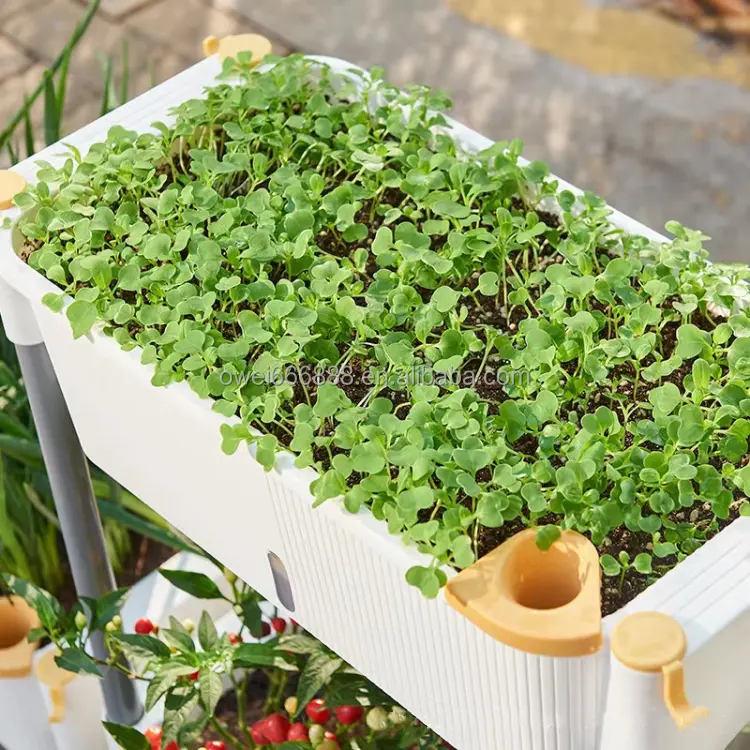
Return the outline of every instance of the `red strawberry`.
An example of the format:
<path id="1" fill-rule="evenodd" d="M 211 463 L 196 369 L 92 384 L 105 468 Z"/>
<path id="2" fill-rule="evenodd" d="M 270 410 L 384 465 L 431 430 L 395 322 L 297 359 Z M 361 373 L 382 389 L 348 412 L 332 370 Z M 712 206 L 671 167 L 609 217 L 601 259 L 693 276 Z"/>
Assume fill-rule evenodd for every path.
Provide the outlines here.
<path id="1" fill-rule="evenodd" d="M 227 750 L 226 745 L 223 741 L 210 741 L 205 744 L 205 750 Z"/>
<path id="2" fill-rule="evenodd" d="M 172 741 L 166 746 L 165 750 L 180 750 L 180 749 L 176 741 Z"/>
<path id="3" fill-rule="evenodd" d="M 267 743 L 268 739 L 265 734 L 264 728 L 265 724 L 264 720 L 261 720 L 252 725 L 251 730 L 251 735 L 254 743 L 258 745 L 263 745 Z"/>
<path id="4" fill-rule="evenodd" d="M 197 670 L 189 675 L 189 680 L 194 681 L 198 680 L 199 676 L 199 670 Z"/>
<path id="5" fill-rule="evenodd" d="M 329 709 L 324 707 L 324 699 L 314 699 L 306 706 L 306 713 L 313 722 L 321 724 L 325 724 L 331 716 L 331 713 Z"/>
<path id="6" fill-rule="evenodd" d="M 290 726 L 287 736 L 287 741 L 295 741 L 308 742 L 309 740 L 307 728 L 303 722 L 296 722 Z"/>
<path id="7" fill-rule="evenodd" d="M 137 620 L 135 624 L 135 633 L 141 635 L 148 635 L 152 633 L 155 628 L 153 623 L 150 619 L 146 618 L 142 618 Z"/>
<path id="8" fill-rule="evenodd" d="M 286 622 L 283 618 L 277 617 L 272 619 L 271 623 L 274 630 L 279 634 L 285 633 L 286 627 Z"/>
<path id="9" fill-rule="evenodd" d="M 262 636 L 265 637 L 271 634 L 271 627 L 268 622 L 262 621 L 261 626 Z"/>
<path id="10" fill-rule="evenodd" d="M 340 706 L 335 709 L 336 718 L 342 725 L 349 725 L 357 723 L 363 717 L 364 711 L 361 706 Z"/>
<path id="11" fill-rule="evenodd" d="M 233 632 L 228 634 L 228 640 L 232 645 L 236 645 L 242 642 L 242 638 L 238 633 Z M 211 750 L 208 747 L 207 750 Z"/>
<path id="12" fill-rule="evenodd" d="M 263 723 L 263 731 L 268 741 L 274 744 L 279 744 L 285 742 L 290 728 L 290 724 L 287 717 L 280 713 L 275 713 L 267 717 Z"/>
<path id="13" fill-rule="evenodd" d="M 330 731 L 326 731 L 324 734 L 324 738 L 328 740 L 336 741 L 337 739 L 336 734 Z"/>

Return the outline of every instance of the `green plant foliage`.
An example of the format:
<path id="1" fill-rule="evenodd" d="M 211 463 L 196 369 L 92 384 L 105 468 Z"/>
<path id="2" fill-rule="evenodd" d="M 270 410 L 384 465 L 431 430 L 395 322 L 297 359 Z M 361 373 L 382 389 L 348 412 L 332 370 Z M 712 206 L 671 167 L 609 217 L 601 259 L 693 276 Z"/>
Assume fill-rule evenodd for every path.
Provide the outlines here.
<path id="1" fill-rule="evenodd" d="M 394 532 L 433 556 L 435 566 L 410 570 L 408 581 L 433 597 L 444 583 L 441 563 L 464 569 L 481 553 L 485 529 L 535 527 L 540 548 L 552 545 L 562 529 L 576 529 L 601 546 L 618 530 L 627 529 L 645 550 L 671 548 L 670 556 L 633 560 L 638 575 L 653 576 L 691 552 L 741 510 L 750 481 L 746 460 L 750 430 L 750 320 L 739 309 L 746 271 L 709 265 L 700 234 L 671 223 L 674 241 L 661 245 L 615 228 L 604 200 L 559 190 L 543 164 L 520 162 L 521 142 L 499 143 L 478 154 L 466 154 L 442 131 L 444 96 L 420 87 L 398 90 L 382 82 L 380 70 L 347 84 L 319 64 L 292 56 L 259 73 L 228 61 L 226 74 L 235 78 L 176 108 L 176 123 L 143 135 L 117 126 L 84 156 L 73 150 L 61 169 L 42 164 L 38 183 L 16 199 L 23 209 L 39 208 L 21 226 L 32 251 L 28 262 L 62 288 L 44 302 L 65 312 L 77 337 L 99 324 L 126 349 L 140 347 L 143 362 L 154 366 L 153 385 L 185 381 L 229 420 L 221 429 L 226 453 L 254 442 L 258 460 L 269 470 L 284 446 L 320 473 L 310 488 L 318 503 L 340 495 L 351 512 L 366 506 Z M 623 562 L 604 558 L 605 573 L 620 574 Z M 318 381 L 300 376 L 314 367 L 330 371 Z"/>
<path id="2" fill-rule="evenodd" d="M 344 706 L 349 714 L 336 715 L 335 729 L 341 750 L 384 750 L 409 747 L 418 750 L 436 750 L 445 745 L 436 734 L 417 722 L 380 689 L 292 621 L 273 617 L 274 631 L 266 621 L 266 629 L 254 636 L 255 614 L 249 621 L 245 615 L 247 601 L 262 602 L 260 595 L 225 570 L 229 591 L 223 594 L 212 579 L 202 574 L 161 570 L 165 577 L 180 589 L 204 599 L 225 599 L 241 618 L 238 633 L 220 633 L 210 614 L 203 610 L 196 630 L 194 623 L 169 617 L 169 628 L 141 618 L 139 633 L 123 633 L 120 613 L 126 597 L 125 589 L 113 592 L 97 600 L 84 598 L 67 612 L 51 594 L 16 577 L 0 574 L 0 583 L 29 603 L 37 612 L 42 626 L 29 639 L 48 638 L 61 653 L 55 660 L 63 670 L 102 677 L 102 668 L 116 669 L 147 684 L 145 710 L 150 712 L 163 700 L 164 710 L 159 747 L 195 747 L 208 726 L 226 741 L 226 746 L 240 749 L 257 746 L 246 716 L 250 696 L 251 678 L 257 670 L 265 673 L 268 683 L 262 717 L 272 716 L 285 727 L 281 740 L 274 734 L 273 746 L 313 750 L 310 742 L 283 742 L 291 722 L 302 723 L 313 741 L 314 723 L 327 721 L 322 714 L 314 722 L 309 710 L 310 703 L 329 716 Z M 151 748 L 151 738 L 132 728 L 105 721 L 104 726 L 120 748 L 138 750 Z M 223 693 L 232 691 L 237 712 L 231 725 L 217 708 Z M 90 655 L 92 638 L 95 634 L 104 641 L 106 657 Z"/>

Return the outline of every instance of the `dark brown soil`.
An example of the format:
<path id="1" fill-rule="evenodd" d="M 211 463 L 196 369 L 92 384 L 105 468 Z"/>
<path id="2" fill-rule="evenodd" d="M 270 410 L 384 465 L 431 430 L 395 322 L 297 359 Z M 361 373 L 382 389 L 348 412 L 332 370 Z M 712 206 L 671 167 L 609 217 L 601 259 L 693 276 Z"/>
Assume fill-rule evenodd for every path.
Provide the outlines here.
<path id="1" fill-rule="evenodd" d="M 131 532 L 131 552 L 125 563 L 123 570 L 116 576 L 118 587 L 130 587 L 135 583 L 158 568 L 167 560 L 175 554 L 175 550 L 165 544 L 151 540 L 146 537 Z M 63 562 L 64 570 L 64 583 L 57 597 L 67 610 L 76 602 L 78 598 L 67 558 Z"/>

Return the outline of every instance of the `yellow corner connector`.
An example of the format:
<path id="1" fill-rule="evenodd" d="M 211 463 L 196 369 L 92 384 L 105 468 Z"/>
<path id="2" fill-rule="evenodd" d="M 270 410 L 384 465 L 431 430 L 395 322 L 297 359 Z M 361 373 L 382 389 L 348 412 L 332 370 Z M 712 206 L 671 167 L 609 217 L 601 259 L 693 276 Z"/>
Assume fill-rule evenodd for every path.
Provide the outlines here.
<path id="1" fill-rule="evenodd" d="M 5 210 L 13 207 L 13 200 L 15 196 L 26 188 L 27 183 L 24 177 L 16 172 L 9 170 L 0 170 L 0 210 Z"/>
<path id="2" fill-rule="evenodd" d="M 449 581 L 446 587 L 446 599 L 450 605 L 495 639 L 511 647 L 533 654 L 560 657 L 582 656 L 597 652 L 602 647 L 600 568 L 597 550 L 589 540 L 577 532 L 567 531 L 545 552 L 536 545 L 536 531 L 529 529 L 516 535 Z"/>
<path id="3" fill-rule="evenodd" d="M 38 646 L 38 642 L 30 644 L 27 639 L 29 632 L 40 625 L 37 613 L 20 597 L 11 597 L 0 597 L 0 679 L 25 678 L 31 674 L 33 656 Z"/>
<path id="4" fill-rule="evenodd" d="M 271 54 L 272 50 L 271 42 L 267 38 L 257 34 L 241 34 L 227 36 L 220 39 L 214 36 L 207 37 L 203 42 L 203 51 L 206 56 L 217 54 L 222 61 L 227 58 L 236 58 L 239 52 L 252 52 L 251 65 L 256 65 L 262 61 L 264 57 Z"/>
<path id="5" fill-rule="evenodd" d="M 639 612 L 628 616 L 618 623 L 612 632 L 611 645 L 613 653 L 622 664 L 636 671 L 654 673 L 661 672 L 663 676 L 663 692 L 665 703 L 678 728 L 685 729 L 709 714 L 705 707 L 692 707 L 686 697 L 684 675 L 683 659 L 687 650 L 687 640 L 682 626 L 671 616 L 658 612 Z"/>

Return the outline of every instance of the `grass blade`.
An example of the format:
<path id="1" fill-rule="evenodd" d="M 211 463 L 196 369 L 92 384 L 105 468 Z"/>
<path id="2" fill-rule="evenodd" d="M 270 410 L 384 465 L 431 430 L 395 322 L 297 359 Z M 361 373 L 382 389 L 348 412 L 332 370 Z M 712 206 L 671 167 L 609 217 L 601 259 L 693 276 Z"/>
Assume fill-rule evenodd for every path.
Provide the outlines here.
<path id="1" fill-rule="evenodd" d="M 65 50 L 59 73 L 58 87 L 57 92 L 58 118 L 61 123 L 63 119 L 65 101 L 67 89 L 67 83 L 70 59 L 72 50 L 70 49 Z"/>
<path id="2" fill-rule="evenodd" d="M 35 152 L 35 146 L 33 129 L 28 98 L 26 98 L 25 103 L 26 109 L 24 117 L 24 133 L 26 153 L 27 158 L 32 156 Z"/>
<path id="3" fill-rule="evenodd" d="M 18 163 L 18 158 L 11 141 L 6 142 L 6 149 L 7 149 L 11 165 L 14 165 Z"/>
<path id="4" fill-rule="evenodd" d="M 60 138 L 60 119 L 56 94 L 52 75 L 46 71 L 44 82 L 45 89 L 44 104 L 44 124 L 45 144 L 48 146 L 57 142 Z"/>
<path id="5" fill-rule="evenodd" d="M 121 68 L 120 105 L 125 104 L 129 98 L 129 48 L 127 39 L 123 39 L 122 47 Z"/>
<path id="6" fill-rule="evenodd" d="M 100 111 L 100 116 L 107 114 L 110 110 L 110 92 L 112 81 L 112 61 L 111 57 L 101 58 L 104 75 L 104 89 Z"/>

